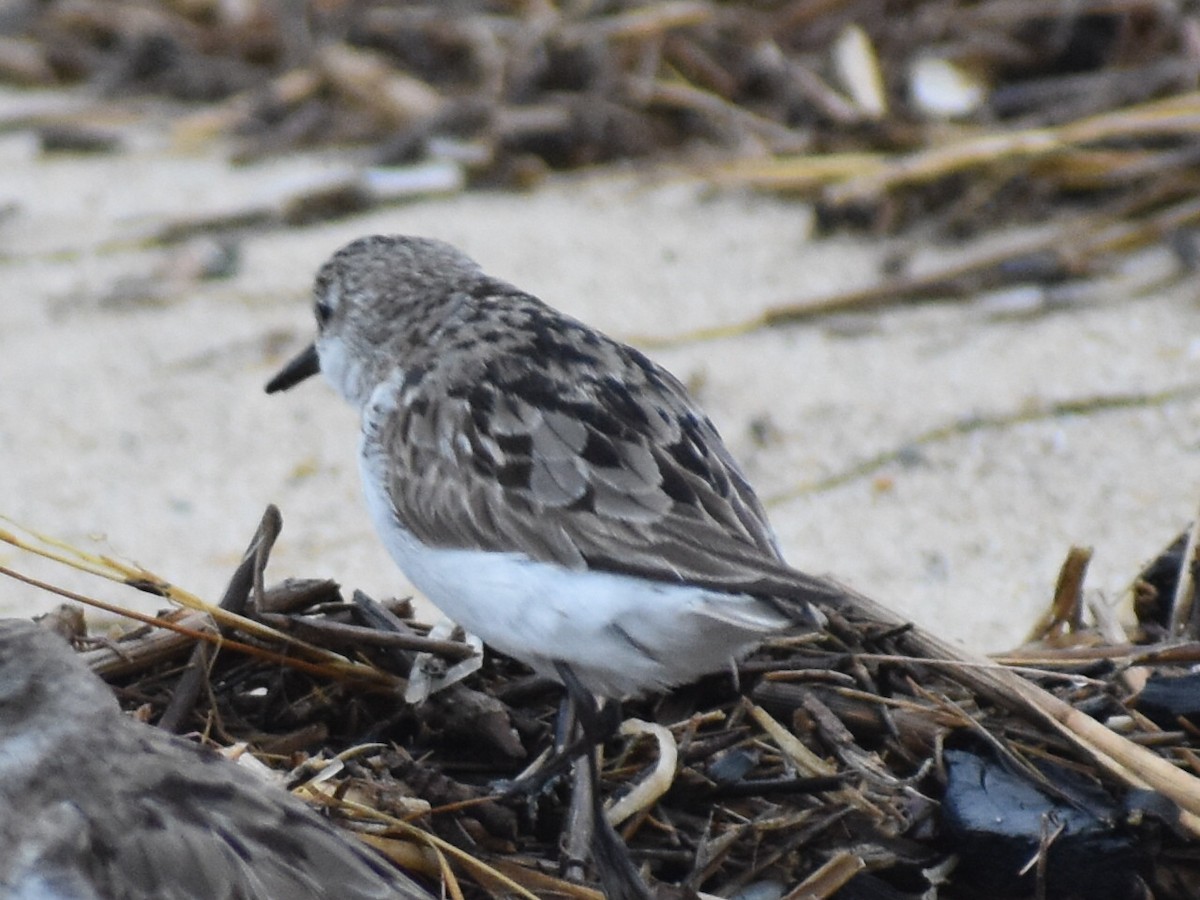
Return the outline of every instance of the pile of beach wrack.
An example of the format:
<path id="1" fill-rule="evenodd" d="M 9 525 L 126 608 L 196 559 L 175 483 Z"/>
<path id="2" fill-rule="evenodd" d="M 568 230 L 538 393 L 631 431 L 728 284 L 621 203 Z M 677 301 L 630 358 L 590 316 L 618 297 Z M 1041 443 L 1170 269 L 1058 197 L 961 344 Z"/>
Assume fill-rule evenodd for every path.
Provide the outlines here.
<path id="1" fill-rule="evenodd" d="M 1200 893 L 1200 689 L 1191 669 L 1200 659 L 1195 596 L 1196 533 L 1180 536 L 1133 584 L 1137 627 L 1122 629 L 1105 603 L 1083 601 L 1088 552 L 1070 550 L 1048 611 L 1021 649 L 989 659 L 973 655 L 922 631 L 866 597 L 851 594 L 824 631 L 774 637 L 730 672 L 626 705 L 620 734 L 604 747 L 602 778 L 612 820 L 650 883 L 665 897 L 923 897 L 1186 898 Z M 178 608 L 144 620 L 159 625 L 88 632 L 78 605 L 66 605 L 53 617 L 133 715 L 267 766 L 286 785 L 446 896 L 600 897 L 596 889 L 558 875 L 570 786 L 563 778 L 533 798 L 501 791 L 552 744 L 561 688 L 448 628 L 415 622 L 408 602 L 345 596 L 330 580 L 291 580 L 266 588 L 263 571 L 282 520 L 269 509 L 217 607 L 147 572 L 37 535 L 0 534 L 10 544 L 170 599 Z M 105 604 L 43 583 L 78 603 Z"/>

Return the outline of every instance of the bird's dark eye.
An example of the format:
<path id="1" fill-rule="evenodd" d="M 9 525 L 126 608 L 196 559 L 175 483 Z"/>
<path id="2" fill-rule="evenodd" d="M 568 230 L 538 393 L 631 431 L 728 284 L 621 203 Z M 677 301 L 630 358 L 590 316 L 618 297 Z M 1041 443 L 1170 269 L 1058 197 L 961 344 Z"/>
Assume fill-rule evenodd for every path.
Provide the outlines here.
<path id="1" fill-rule="evenodd" d="M 319 299 L 315 304 L 315 316 L 319 325 L 323 326 L 328 322 L 332 315 L 333 311 L 332 305 L 327 302 Z"/>

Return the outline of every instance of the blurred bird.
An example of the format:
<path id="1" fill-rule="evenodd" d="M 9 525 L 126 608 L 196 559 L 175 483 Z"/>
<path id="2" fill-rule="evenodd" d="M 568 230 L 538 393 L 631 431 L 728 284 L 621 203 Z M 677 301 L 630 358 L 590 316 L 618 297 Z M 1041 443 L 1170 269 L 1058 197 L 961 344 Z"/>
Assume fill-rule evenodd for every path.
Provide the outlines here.
<path id="1" fill-rule="evenodd" d="M 0 619 L 0 872 L 0 894 L 11 900 L 294 900 L 396 900 L 432 900 L 432 896 L 367 848 L 342 833 L 295 798 L 205 748 L 124 716 L 110 690 L 57 635 L 27 620 Z"/>

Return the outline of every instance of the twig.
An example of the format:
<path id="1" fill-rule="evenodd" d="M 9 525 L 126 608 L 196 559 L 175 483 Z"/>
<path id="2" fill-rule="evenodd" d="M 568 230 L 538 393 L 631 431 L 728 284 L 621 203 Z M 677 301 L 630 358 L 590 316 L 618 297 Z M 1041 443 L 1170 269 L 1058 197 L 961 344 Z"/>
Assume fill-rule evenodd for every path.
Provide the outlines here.
<path id="1" fill-rule="evenodd" d="M 219 605 L 223 609 L 242 615 L 253 591 L 260 604 L 263 595 L 262 578 L 269 554 L 282 527 L 282 519 L 278 509 L 269 504 L 241 561 L 233 573 Z M 193 649 L 191 656 L 158 723 L 160 728 L 173 733 L 181 732 L 185 717 L 190 714 L 216 657 L 218 647 L 207 642 L 198 642 Z"/>
<path id="2" fill-rule="evenodd" d="M 1172 599 L 1170 633 L 1174 635 L 1183 635 L 1188 628 L 1195 634 L 1194 617 L 1196 560 L 1200 551 L 1200 513 L 1195 519 L 1189 532 L 1181 559 L 1181 564 L 1175 592 Z"/>
<path id="3" fill-rule="evenodd" d="M 1049 609 L 1038 619 L 1026 638 L 1026 645 L 1059 635 L 1051 633 L 1066 630 L 1075 630 L 1081 627 L 1083 585 L 1088 565 L 1092 556 L 1091 548 L 1071 547 L 1060 569 L 1053 599 Z"/>

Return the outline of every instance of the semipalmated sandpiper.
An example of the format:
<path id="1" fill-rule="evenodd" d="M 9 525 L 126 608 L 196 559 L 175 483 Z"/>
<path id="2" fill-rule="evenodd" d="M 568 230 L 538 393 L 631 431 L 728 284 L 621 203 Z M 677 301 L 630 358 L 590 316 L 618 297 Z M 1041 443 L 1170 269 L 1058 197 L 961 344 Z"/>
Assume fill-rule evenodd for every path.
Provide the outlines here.
<path id="1" fill-rule="evenodd" d="M 319 371 L 361 414 L 360 472 L 373 523 L 391 555 L 412 583 L 450 617 L 494 647 L 561 681 L 564 666 L 594 694 L 614 698 L 684 683 L 727 666 L 773 632 L 796 621 L 820 625 L 819 606 L 837 602 L 839 587 L 791 568 L 782 560 L 763 508 L 714 427 L 675 377 L 642 354 L 485 272 L 469 257 L 441 240 L 373 235 L 339 249 L 318 271 L 314 291 L 318 338 L 269 382 L 267 392 L 284 390 Z"/>

